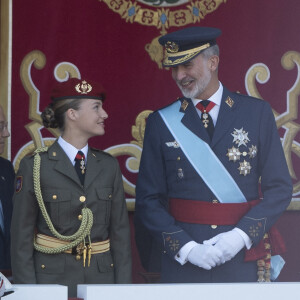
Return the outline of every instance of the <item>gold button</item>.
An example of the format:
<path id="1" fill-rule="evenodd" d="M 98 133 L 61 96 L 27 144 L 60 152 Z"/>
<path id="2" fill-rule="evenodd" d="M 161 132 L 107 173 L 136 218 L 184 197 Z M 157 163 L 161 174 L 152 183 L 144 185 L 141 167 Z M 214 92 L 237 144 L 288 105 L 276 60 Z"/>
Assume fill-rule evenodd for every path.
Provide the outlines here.
<path id="1" fill-rule="evenodd" d="M 213 203 L 218 203 L 218 200 L 217 199 L 213 199 L 212 202 Z"/>
<path id="2" fill-rule="evenodd" d="M 115 265 L 113 263 L 109 266 L 113 267 Z"/>
<path id="3" fill-rule="evenodd" d="M 213 229 L 216 229 L 217 227 L 217 225 L 211 225 L 212 230 Z"/>
<path id="4" fill-rule="evenodd" d="M 76 259 L 78 262 L 81 258 L 81 256 L 80 255 L 76 255 Z"/>
<path id="5" fill-rule="evenodd" d="M 80 220 L 81 221 L 83 217 L 81 216 L 83 215 L 78 215 L 78 220 Z"/>
<path id="6" fill-rule="evenodd" d="M 111 193 L 108 197 L 110 200 L 112 197 Z"/>
<path id="7" fill-rule="evenodd" d="M 180 161 L 181 159 L 180 155 L 178 158 L 177 156 L 177 161 Z"/>
<path id="8" fill-rule="evenodd" d="M 41 268 L 44 269 L 45 269 L 45 265 L 41 265 Z"/>
<path id="9" fill-rule="evenodd" d="M 86 201 L 86 197 L 84 196 L 80 196 L 79 200 L 81 201 L 79 202 L 85 202 Z"/>
<path id="10" fill-rule="evenodd" d="M 55 157 L 56 156 L 56 152 L 54 152 L 51 154 Z"/>
<path id="11" fill-rule="evenodd" d="M 57 199 L 57 195 L 53 195 L 52 197 L 55 201 Z"/>
<path id="12" fill-rule="evenodd" d="M 247 152 L 243 152 L 243 154 L 242 152 L 243 156 L 247 156 Z"/>

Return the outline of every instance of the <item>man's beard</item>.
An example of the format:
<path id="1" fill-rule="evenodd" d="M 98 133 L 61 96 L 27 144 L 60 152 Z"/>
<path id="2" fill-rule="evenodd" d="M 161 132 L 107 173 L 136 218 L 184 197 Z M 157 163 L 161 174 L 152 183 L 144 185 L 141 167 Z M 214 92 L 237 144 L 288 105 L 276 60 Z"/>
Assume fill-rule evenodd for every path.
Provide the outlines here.
<path id="1" fill-rule="evenodd" d="M 198 79 L 197 81 L 194 81 L 195 84 L 192 90 L 188 89 L 190 88 L 185 88 L 182 84 L 183 80 L 181 81 L 176 81 L 176 82 L 184 97 L 189 98 L 196 98 L 204 92 L 208 85 L 211 79 L 211 74 L 207 71 L 202 79 Z"/>

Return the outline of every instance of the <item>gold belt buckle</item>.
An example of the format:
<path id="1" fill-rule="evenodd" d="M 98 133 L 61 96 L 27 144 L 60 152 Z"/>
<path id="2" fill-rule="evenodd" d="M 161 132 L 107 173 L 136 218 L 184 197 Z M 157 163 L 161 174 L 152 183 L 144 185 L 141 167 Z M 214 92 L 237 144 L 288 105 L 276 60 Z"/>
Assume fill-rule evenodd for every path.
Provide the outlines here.
<path id="1" fill-rule="evenodd" d="M 76 246 L 76 260 L 80 260 L 82 255 L 83 255 L 84 248 L 83 246 L 83 242 L 79 244 Z"/>

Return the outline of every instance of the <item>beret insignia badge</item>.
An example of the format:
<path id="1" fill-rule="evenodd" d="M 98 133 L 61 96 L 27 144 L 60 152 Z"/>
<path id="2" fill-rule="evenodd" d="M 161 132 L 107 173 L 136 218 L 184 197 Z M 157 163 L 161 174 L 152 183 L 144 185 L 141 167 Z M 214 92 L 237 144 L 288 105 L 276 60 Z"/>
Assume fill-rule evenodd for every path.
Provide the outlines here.
<path id="1" fill-rule="evenodd" d="M 92 86 L 84 80 L 80 83 L 82 84 L 78 83 L 75 87 L 76 91 L 80 94 L 87 94 L 92 90 Z"/>

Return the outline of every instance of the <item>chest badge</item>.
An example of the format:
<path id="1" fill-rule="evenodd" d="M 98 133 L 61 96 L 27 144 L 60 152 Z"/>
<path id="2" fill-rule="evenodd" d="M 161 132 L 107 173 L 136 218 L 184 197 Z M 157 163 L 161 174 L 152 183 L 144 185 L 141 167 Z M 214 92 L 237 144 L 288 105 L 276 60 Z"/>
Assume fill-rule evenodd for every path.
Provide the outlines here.
<path id="1" fill-rule="evenodd" d="M 236 161 L 240 160 L 241 153 L 239 149 L 240 148 L 236 148 L 233 146 L 232 148 L 228 149 L 228 151 L 226 155 L 227 157 L 228 155 L 229 161 L 237 162 Z"/>
<path id="2" fill-rule="evenodd" d="M 247 146 L 246 144 L 250 141 L 248 137 L 248 132 L 244 131 L 242 126 L 242 128 L 240 129 L 235 129 L 233 133 L 231 135 L 234 137 L 233 142 L 237 144 L 239 148 L 242 145 Z"/>
<path id="3" fill-rule="evenodd" d="M 256 146 L 252 144 L 252 146 L 247 146 L 247 144 L 250 140 L 248 136 L 248 132 L 246 132 L 243 128 L 239 129 L 234 128 L 234 132 L 230 134 L 233 136 L 233 144 L 235 144 L 236 145 L 231 148 L 229 148 L 226 155 L 230 161 L 234 163 L 238 161 L 240 166 L 236 169 L 238 169 L 241 175 L 245 176 L 250 174 L 250 170 L 252 169 L 250 162 L 245 160 L 245 159 L 250 160 L 257 156 L 258 151 Z M 245 147 L 248 149 L 243 149 L 243 147 Z M 241 160 L 243 159 L 244 161 Z"/>
<path id="4" fill-rule="evenodd" d="M 245 176 L 251 173 L 250 172 L 250 171 L 252 167 L 251 168 L 250 163 L 244 160 L 243 162 L 240 162 L 240 165 L 238 169 L 240 172 L 240 174 Z"/>
<path id="5" fill-rule="evenodd" d="M 169 147 L 178 148 L 180 148 L 180 145 L 179 144 L 176 140 L 172 142 L 168 142 L 164 143 Z"/>
<path id="6" fill-rule="evenodd" d="M 257 147 L 253 145 L 249 148 L 249 150 L 248 154 L 250 158 L 254 158 L 257 154 Z"/>

